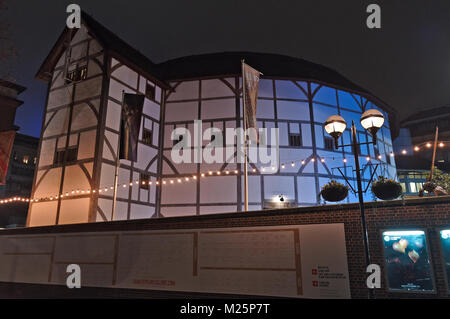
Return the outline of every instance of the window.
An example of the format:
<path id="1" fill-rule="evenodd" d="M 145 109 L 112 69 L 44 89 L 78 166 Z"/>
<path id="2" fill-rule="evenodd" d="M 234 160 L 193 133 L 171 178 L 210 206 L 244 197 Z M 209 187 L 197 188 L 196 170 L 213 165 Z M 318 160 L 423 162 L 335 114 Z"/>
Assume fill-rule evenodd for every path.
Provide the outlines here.
<path id="1" fill-rule="evenodd" d="M 144 128 L 143 131 L 142 142 L 147 145 L 152 145 L 152 131 L 148 129 Z"/>
<path id="2" fill-rule="evenodd" d="M 66 84 L 68 84 L 81 81 L 86 79 L 87 75 L 87 65 L 79 67 L 71 71 L 68 71 L 66 77 Z"/>
<path id="3" fill-rule="evenodd" d="M 147 82 L 146 87 L 145 94 L 147 98 L 151 100 L 155 100 L 155 87 L 151 85 L 148 83 Z"/>
<path id="4" fill-rule="evenodd" d="M 301 142 L 301 135 L 297 133 L 296 134 L 292 133 L 290 134 L 289 135 L 289 146 L 298 147 L 300 147 L 302 145 Z"/>
<path id="5" fill-rule="evenodd" d="M 140 188 L 143 189 L 147 190 L 149 189 L 149 185 L 148 184 L 150 181 L 150 176 L 148 174 L 140 173 Z"/>
<path id="6" fill-rule="evenodd" d="M 401 184 L 400 182 L 400 184 L 402 188 L 402 192 L 405 193 L 407 192 L 406 188 L 406 184 L 402 182 Z"/>
<path id="7" fill-rule="evenodd" d="M 333 138 L 328 137 L 324 137 L 324 143 L 325 149 L 330 150 L 334 150 L 334 142 Z"/>
<path id="8" fill-rule="evenodd" d="M 66 162 L 73 162 L 77 160 L 77 153 L 78 149 L 73 147 L 71 148 L 66 149 L 68 150 L 62 149 L 57 150 L 54 159 L 54 165 L 62 165 Z"/>

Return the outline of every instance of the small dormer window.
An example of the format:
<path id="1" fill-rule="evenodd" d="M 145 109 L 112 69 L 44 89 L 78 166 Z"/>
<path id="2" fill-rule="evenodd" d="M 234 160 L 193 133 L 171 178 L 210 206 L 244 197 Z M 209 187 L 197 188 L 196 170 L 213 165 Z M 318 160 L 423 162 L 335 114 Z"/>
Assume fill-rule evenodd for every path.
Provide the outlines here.
<path id="1" fill-rule="evenodd" d="M 87 77 L 87 66 L 80 66 L 82 67 L 77 67 L 76 69 L 67 72 L 66 80 L 66 84 L 68 84 L 81 81 L 86 79 Z"/>

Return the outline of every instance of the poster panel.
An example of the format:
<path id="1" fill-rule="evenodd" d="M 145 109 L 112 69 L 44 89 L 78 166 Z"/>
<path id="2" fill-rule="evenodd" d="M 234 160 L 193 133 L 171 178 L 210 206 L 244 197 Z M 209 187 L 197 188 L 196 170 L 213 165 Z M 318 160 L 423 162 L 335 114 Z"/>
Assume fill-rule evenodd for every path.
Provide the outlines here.
<path id="1" fill-rule="evenodd" d="M 315 224 L 308 225 L 164 230 L 127 231 L 89 233 L 74 233 L 35 235 L 0 236 L 0 281 L 65 285 L 68 274 L 66 270 L 68 265 L 77 264 L 81 268 L 81 287 L 102 287 L 158 290 L 304 298 L 350 298 L 350 292 L 344 224 Z"/>
<path id="2" fill-rule="evenodd" d="M 423 230 L 391 230 L 382 232 L 383 248 L 388 289 L 393 291 L 433 293 L 434 291 L 432 268 L 430 261 L 426 235 Z"/>

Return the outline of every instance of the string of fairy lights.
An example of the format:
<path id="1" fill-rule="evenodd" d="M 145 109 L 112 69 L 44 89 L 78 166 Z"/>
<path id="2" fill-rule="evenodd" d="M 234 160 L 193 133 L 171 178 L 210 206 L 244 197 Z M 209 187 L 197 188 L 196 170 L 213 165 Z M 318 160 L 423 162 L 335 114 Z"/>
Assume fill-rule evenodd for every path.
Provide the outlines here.
<path id="1" fill-rule="evenodd" d="M 215 171 L 211 170 L 197 174 L 174 177 L 169 177 L 152 180 L 136 180 L 128 183 L 118 184 L 117 189 L 121 188 L 138 187 L 144 186 L 149 187 L 153 186 L 156 187 L 175 185 L 197 182 L 196 180 L 214 176 L 221 176 L 240 175 L 243 171 L 236 169 L 234 170 L 219 170 Z M 54 201 L 66 198 L 76 198 L 82 196 L 96 194 L 101 195 L 110 194 L 114 194 L 115 186 L 105 186 L 93 189 L 75 189 L 54 195 L 36 198 L 31 198 L 16 196 L 0 200 L 0 204 L 19 203 L 32 203 Z M 349 161 L 346 157 L 330 156 L 311 156 L 305 159 L 285 161 L 279 165 L 279 170 L 284 170 L 291 169 L 296 167 L 300 168 L 310 163 L 318 162 L 325 163 L 330 160 L 334 161 L 341 161 L 345 164 Z M 251 175 L 257 175 L 263 173 L 276 173 L 278 168 L 274 166 L 255 168 L 250 166 L 248 172 Z M 414 154 L 424 149 L 431 149 L 434 143 L 426 142 L 413 147 Z M 389 155 L 381 154 L 374 158 L 370 156 L 365 157 L 367 164 L 373 160 L 381 162 L 384 156 L 396 157 L 393 151 Z M 439 142 L 437 146 L 440 148 L 450 145 L 449 141 Z M 408 151 L 404 149 L 399 153 L 402 155 L 407 155 Z"/>

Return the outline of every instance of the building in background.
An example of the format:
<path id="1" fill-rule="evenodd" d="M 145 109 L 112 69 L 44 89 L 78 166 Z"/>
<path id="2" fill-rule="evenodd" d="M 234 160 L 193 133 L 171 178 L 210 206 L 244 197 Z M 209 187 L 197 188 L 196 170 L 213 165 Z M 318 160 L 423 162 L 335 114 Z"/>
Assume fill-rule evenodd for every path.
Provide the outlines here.
<path id="1" fill-rule="evenodd" d="M 13 146 L 5 185 L 0 185 L 0 198 L 29 198 L 31 194 L 36 163 L 39 139 L 34 137 L 18 133 L 16 134 Z M 0 227 L 12 227 L 25 226 L 26 218 L 29 205 L 27 202 L 19 201 L 0 205 Z"/>
<path id="2" fill-rule="evenodd" d="M 8 81 L 0 79 L 0 132 L 12 130 L 18 130 L 18 127 L 14 125 L 16 111 L 18 107 L 22 105 L 23 101 L 19 100 L 18 97 L 26 88 L 15 83 Z"/>
<path id="3" fill-rule="evenodd" d="M 280 160 L 278 167 L 266 167 L 256 162 L 249 167 L 249 206 L 252 211 L 272 206 L 282 196 L 289 205 L 307 206 L 320 204 L 320 187 L 331 179 L 343 180 L 336 168 L 340 166 L 351 181 L 355 181 L 352 150 L 348 147 L 334 151 L 333 140 L 324 134 L 323 124 L 328 116 L 338 114 L 357 125 L 359 142 L 371 140 L 360 124 L 361 113 L 368 108 L 376 108 L 384 114 L 386 120 L 375 145 L 363 146 L 359 151 L 363 164 L 363 179 L 367 183 L 375 163 L 380 163 L 379 174 L 396 179 L 396 169 L 391 138 L 397 136 L 396 112 L 370 93 L 329 68 L 300 59 L 280 55 L 243 52 L 210 54 L 186 57 L 155 64 L 83 12 L 81 29 L 65 29 L 38 72 L 37 77 L 48 83 L 48 98 L 41 135 L 41 142 L 27 225 L 32 226 L 205 214 L 241 211 L 243 206 L 243 166 L 235 161 L 235 155 L 224 164 L 175 164 L 169 153 L 176 142 L 170 136 L 176 127 L 187 127 L 192 133 L 194 120 L 202 119 L 204 131 L 210 127 L 223 129 L 242 127 L 241 58 L 264 74 L 260 82 L 257 115 L 259 128 L 279 128 Z M 113 204 L 122 97 L 123 92 L 145 94 L 137 162 L 121 160 L 118 177 L 117 202 Z M 340 141 L 345 144 L 351 143 L 348 129 Z M 357 198 L 351 194 L 346 201 L 356 202 Z M 236 152 L 236 144 L 227 145 Z"/>
<path id="4" fill-rule="evenodd" d="M 400 122 L 400 131 L 399 135 L 394 141 L 394 148 L 396 155 L 396 162 L 399 181 L 402 185 L 405 195 L 417 195 L 420 190 L 429 177 L 432 161 L 434 141 L 435 139 L 436 126 L 440 127 L 439 128 L 438 140 L 436 152 L 435 166 L 439 169 L 445 172 L 450 172 L 450 107 L 441 107 L 419 112 L 412 115 Z"/>
<path id="5" fill-rule="evenodd" d="M 2 172 L 0 172 L 4 178 L 0 178 L 0 199 L 11 198 L 18 196 L 30 197 L 34 171 L 34 166 L 33 162 L 36 156 L 38 145 L 38 139 L 15 133 L 19 128 L 14 123 L 17 108 L 24 103 L 18 97 L 26 88 L 15 83 L 0 79 L 0 140 L 0 163 Z M 24 226 L 29 205 L 25 202 L 13 202 L 0 205 L 0 228 L 18 226 Z M 25 160 L 23 156 L 29 156 L 26 161 L 30 163 L 26 165 L 20 162 Z"/>

